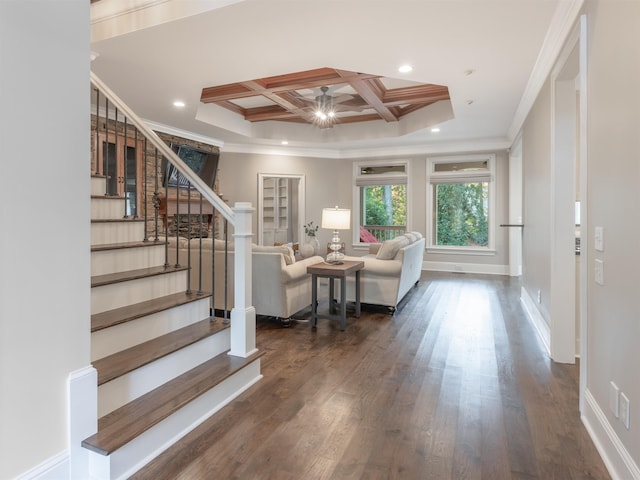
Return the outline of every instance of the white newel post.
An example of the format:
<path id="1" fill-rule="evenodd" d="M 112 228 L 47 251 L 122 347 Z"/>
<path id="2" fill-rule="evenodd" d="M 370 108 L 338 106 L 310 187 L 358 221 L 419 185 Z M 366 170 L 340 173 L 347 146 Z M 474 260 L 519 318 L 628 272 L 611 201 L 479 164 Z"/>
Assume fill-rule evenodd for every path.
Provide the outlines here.
<path id="1" fill-rule="evenodd" d="M 257 351 L 256 346 L 256 316 L 255 309 L 252 304 L 252 234 L 251 229 L 254 210 L 250 202 L 236 202 L 233 209 L 236 220 L 234 227 L 234 307 L 231 312 L 231 324 L 230 355 L 239 356 L 245 358 Z"/>

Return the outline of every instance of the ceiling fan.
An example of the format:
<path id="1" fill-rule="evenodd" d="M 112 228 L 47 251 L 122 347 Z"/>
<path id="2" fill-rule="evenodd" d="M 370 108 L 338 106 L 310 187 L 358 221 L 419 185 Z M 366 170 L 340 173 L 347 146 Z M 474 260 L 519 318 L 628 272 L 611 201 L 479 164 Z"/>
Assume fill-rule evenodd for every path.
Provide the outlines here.
<path id="1" fill-rule="evenodd" d="M 336 120 L 336 113 L 343 111 L 362 111 L 366 106 L 365 102 L 359 97 L 349 94 L 344 94 L 337 96 L 329 95 L 330 87 L 323 86 L 319 88 L 321 93 L 312 99 L 298 94 L 298 98 L 309 106 L 304 108 L 309 111 L 311 117 L 313 122 L 321 127 L 330 128 Z"/>

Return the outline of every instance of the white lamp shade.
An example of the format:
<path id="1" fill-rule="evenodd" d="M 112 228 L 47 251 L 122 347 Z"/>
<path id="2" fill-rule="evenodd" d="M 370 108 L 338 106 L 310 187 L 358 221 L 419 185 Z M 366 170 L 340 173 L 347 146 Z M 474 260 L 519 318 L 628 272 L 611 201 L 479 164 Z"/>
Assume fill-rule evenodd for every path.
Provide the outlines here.
<path id="1" fill-rule="evenodd" d="M 334 208 L 324 208 L 322 214 L 322 228 L 337 230 L 347 230 L 351 228 L 350 219 L 350 209 L 341 209 L 336 207 Z"/>

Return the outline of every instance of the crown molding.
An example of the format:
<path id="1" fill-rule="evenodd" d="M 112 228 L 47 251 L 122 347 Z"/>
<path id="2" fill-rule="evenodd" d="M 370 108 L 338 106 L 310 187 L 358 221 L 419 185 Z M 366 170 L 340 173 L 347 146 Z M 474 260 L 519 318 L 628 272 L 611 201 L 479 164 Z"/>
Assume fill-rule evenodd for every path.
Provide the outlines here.
<path id="1" fill-rule="evenodd" d="M 144 119 L 143 120 L 152 130 L 161 132 L 166 134 L 173 135 L 198 142 L 218 147 L 222 149 L 224 141 L 210 137 L 183 130 L 163 124 Z"/>
<path id="2" fill-rule="evenodd" d="M 319 149 L 260 145 L 232 144 L 226 143 L 222 149 L 222 153 L 237 153 L 271 155 L 294 157 L 302 157 L 336 159 L 381 158 L 406 156 L 443 154 L 507 150 L 511 142 L 506 138 L 496 138 L 494 139 L 481 139 L 456 142 L 377 147 L 357 149 Z"/>
<path id="3" fill-rule="evenodd" d="M 508 130 L 508 138 L 513 142 L 523 125 L 555 63 L 580 14 L 584 0 L 567 0 L 559 2 L 551 22 L 532 72 L 511 124 Z"/>

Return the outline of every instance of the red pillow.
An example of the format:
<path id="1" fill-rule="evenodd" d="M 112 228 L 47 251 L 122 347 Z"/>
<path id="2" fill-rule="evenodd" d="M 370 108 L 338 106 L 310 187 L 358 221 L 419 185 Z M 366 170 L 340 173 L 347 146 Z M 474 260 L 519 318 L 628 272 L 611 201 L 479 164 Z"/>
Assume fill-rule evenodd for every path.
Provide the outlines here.
<path id="1" fill-rule="evenodd" d="M 360 226 L 360 241 L 366 243 L 379 243 L 378 239 L 365 228 L 362 226 Z"/>

